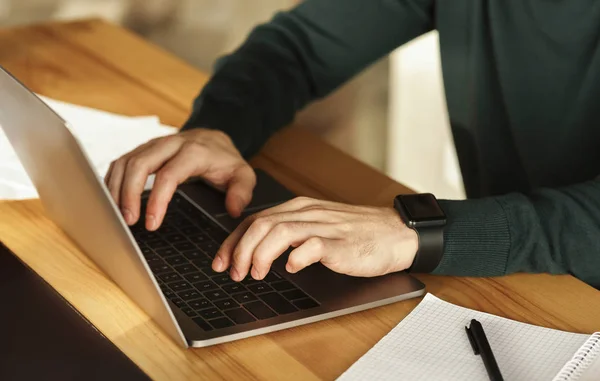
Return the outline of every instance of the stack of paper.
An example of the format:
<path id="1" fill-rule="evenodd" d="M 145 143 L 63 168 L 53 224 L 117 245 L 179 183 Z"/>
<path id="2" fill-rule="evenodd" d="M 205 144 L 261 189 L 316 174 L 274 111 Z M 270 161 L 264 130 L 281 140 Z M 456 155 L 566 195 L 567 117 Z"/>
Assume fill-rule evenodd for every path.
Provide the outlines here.
<path id="1" fill-rule="evenodd" d="M 39 97 L 65 120 L 69 123 L 69 127 L 82 146 L 91 160 L 98 175 L 102 177 L 106 174 L 111 162 L 140 145 L 154 138 L 175 133 L 178 129 L 162 125 L 157 116 L 128 117 L 61 102 L 43 97 Z M 1 128 L 0 129 L 0 199 L 16 199 L 37 198 L 38 194 Z"/>

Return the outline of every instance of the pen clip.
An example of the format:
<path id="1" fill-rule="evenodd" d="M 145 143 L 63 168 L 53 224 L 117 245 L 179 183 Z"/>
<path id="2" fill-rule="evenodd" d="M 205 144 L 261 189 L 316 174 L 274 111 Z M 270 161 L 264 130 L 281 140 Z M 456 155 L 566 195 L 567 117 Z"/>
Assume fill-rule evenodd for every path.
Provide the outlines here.
<path id="1" fill-rule="evenodd" d="M 475 341 L 474 335 L 472 331 L 472 328 L 468 326 L 465 326 L 465 331 L 466 329 L 467 336 L 472 347 L 475 355 L 479 355 L 480 354 L 480 350 L 476 340 Z"/>

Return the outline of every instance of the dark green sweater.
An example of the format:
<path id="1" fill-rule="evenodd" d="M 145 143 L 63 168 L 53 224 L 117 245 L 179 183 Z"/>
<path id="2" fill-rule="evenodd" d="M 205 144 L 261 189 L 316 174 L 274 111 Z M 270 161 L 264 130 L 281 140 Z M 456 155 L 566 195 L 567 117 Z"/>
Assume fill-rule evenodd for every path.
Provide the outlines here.
<path id="1" fill-rule="evenodd" d="M 219 129 L 228 133 L 245 157 L 254 154 L 272 133 L 291 122 L 296 112 L 310 102 L 325 96 L 370 64 L 404 43 L 435 28 L 439 31 L 444 82 L 451 125 L 468 198 L 461 201 L 441 200 L 449 219 L 443 259 L 434 273 L 455 275 L 490 276 L 519 272 L 569 273 L 600 289 L 600 65 L 600 3 L 596 0 L 446 0 L 307 0 L 293 10 L 276 15 L 270 22 L 257 27 L 239 49 L 217 62 L 215 73 L 194 104 L 194 110 L 184 129 L 199 126 Z"/>

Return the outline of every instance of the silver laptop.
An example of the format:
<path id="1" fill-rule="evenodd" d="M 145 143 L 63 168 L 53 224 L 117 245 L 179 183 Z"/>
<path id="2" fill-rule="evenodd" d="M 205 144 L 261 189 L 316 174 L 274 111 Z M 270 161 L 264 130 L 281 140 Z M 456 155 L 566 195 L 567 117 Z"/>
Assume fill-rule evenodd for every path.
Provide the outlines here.
<path id="1" fill-rule="evenodd" d="M 170 205 L 163 225 L 155 233 L 143 229 L 143 221 L 132 227 L 127 226 L 103 183 L 65 122 L 36 96 L 0 67 L 0 124 L 34 184 L 48 215 L 121 289 L 164 329 L 176 342 L 185 347 L 203 347 L 302 325 L 423 295 L 425 288 L 423 284 L 405 273 L 396 273 L 374 278 L 357 278 L 334 273 L 320 264 L 315 264 L 295 274 L 285 272 L 286 254 L 278 259 L 263 282 L 248 278 L 240 282 L 233 282 L 227 273 L 219 274 L 211 271 L 211 262 L 220 244 L 240 221 L 230 218 L 224 209 L 224 195 L 200 181 L 191 181 L 180 186 Z M 244 211 L 247 215 L 290 199 L 294 195 L 263 172 L 258 172 L 258 181 L 252 204 Z"/>

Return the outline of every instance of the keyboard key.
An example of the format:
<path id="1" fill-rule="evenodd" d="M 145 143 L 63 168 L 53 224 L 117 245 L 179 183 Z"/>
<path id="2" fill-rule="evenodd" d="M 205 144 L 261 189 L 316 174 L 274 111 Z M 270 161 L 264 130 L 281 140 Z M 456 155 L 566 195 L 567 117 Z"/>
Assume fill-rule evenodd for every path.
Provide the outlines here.
<path id="1" fill-rule="evenodd" d="M 174 299 L 170 299 L 177 307 L 182 308 L 186 307 L 187 306 L 185 302 L 182 299 L 178 298 L 172 298 Z"/>
<path id="2" fill-rule="evenodd" d="M 197 316 L 197 314 L 192 308 L 188 307 L 184 307 L 180 309 L 188 316 L 191 317 Z"/>
<path id="3" fill-rule="evenodd" d="M 154 253 L 153 252 L 149 247 L 143 246 L 145 247 L 140 247 L 140 249 L 143 255 L 146 256 Z"/>
<path id="4" fill-rule="evenodd" d="M 183 274 L 198 273 L 198 269 L 192 265 L 188 263 L 186 264 L 179 265 L 177 266 L 173 266 L 173 267 L 178 273 Z"/>
<path id="5" fill-rule="evenodd" d="M 244 291 L 246 291 L 246 288 L 242 285 L 239 283 L 232 283 L 234 284 L 229 284 L 222 286 L 222 289 L 227 292 L 227 293 L 232 294 Z"/>
<path id="6" fill-rule="evenodd" d="M 153 273 L 156 275 L 164 274 L 165 273 L 170 272 L 172 271 L 171 267 L 166 264 L 157 264 L 155 265 L 150 265 L 150 267 Z"/>
<path id="7" fill-rule="evenodd" d="M 264 303 L 260 301 L 255 301 L 243 305 L 248 311 L 258 319 L 262 320 L 277 316 L 269 307 L 267 307 Z"/>
<path id="8" fill-rule="evenodd" d="M 168 287 L 167 285 L 161 282 L 159 284 L 160 289 L 164 292 L 162 293 L 167 293 L 165 292 L 170 291 L 172 292 Z"/>
<path id="9" fill-rule="evenodd" d="M 243 309 L 241 308 L 235 308 L 237 309 L 232 309 L 224 312 L 226 315 L 237 324 L 245 324 L 256 320 L 255 318 Z"/>
<path id="10" fill-rule="evenodd" d="M 212 326 L 202 319 L 203 318 L 198 317 L 196 318 L 194 318 L 193 321 L 201 328 L 206 331 L 210 331 L 213 330 Z"/>
<path id="11" fill-rule="evenodd" d="M 163 237 L 176 232 L 177 230 L 173 227 L 171 226 L 167 223 L 163 223 L 160 228 L 156 231 L 159 235 L 163 236 Z"/>
<path id="12" fill-rule="evenodd" d="M 218 245 L 214 242 L 211 240 L 198 244 L 198 245 L 204 252 L 212 258 L 215 256 L 219 248 L 219 245 Z"/>
<path id="13" fill-rule="evenodd" d="M 189 237 L 196 234 L 200 233 L 201 231 L 198 227 L 194 226 L 189 226 L 181 229 L 181 231 L 185 236 Z"/>
<path id="14" fill-rule="evenodd" d="M 206 255 L 203 255 L 203 257 L 198 259 L 192 260 L 192 263 L 198 267 L 202 269 L 206 268 L 210 268 L 212 265 L 212 259 L 207 257 Z"/>
<path id="15" fill-rule="evenodd" d="M 192 290 L 181 291 L 183 292 L 178 292 L 177 295 L 182 299 L 186 301 L 194 300 L 202 297 L 202 295 L 195 290 L 191 289 Z"/>
<path id="16" fill-rule="evenodd" d="M 307 296 L 305 293 L 298 289 L 295 289 L 287 291 L 281 293 L 287 300 L 292 301 L 298 299 L 306 298 Z"/>
<path id="17" fill-rule="evenodd" d="M 161 288 L 163 292 L 163 293 L 166 297 L 170 299 L 176 297 L 176 294 L 165 286 L 165 288 L 164 290 L 161 284 Z"/>
<path id="18" fill-rule="evenodd" d="M 203 298 L 201 299 L 190 301 L 189 300 L 188 305 L 195 310 L 201 310 L 212 306 L 212 305 L 207 299 Z"/>
<path id="19" fill-rule="evenodd" d="M 231 279 L 231 278 L 229 274 L 225 272 L 226 273 L 221 273 L 211 278 L 214 282 L 220 285 L 222 285 L 235 282 Z"/>
<path id="20" fill-rule="evenodd" d="M 222 244 L 229 234 L 221 229 L 219 227 L 219 229 L 215 231 L 210 233 L 210 237 L 214 240 L 219 244 Z"/>
<path id="21" fill-rule="evenodd" d="M 207 320 L 208 320 L 223 316 L 223 315 L 220 311 L 213 307 L 201 311 L 199 312 L 202 317 Z"/>
<path id="22" fill-rule="evenodd" d="M 224 299 L 228 297 L 228 296 L 224 291 L 218 290 L 212 290 L 214 291 L 205 292 L 204 295 L 207 298 L 212 301 L 215 301 L 220 299 Z"/>
<path id="23" fill-rule="evenodd" d="M 244 303 L 256 300 L 257 299 L 256 296 L 249 292 L 245 292 L 243 293 L 232 295 L 233 298 L 240 303 Z"/>
<path id="24" fill-rule="evenodd" d="M 156 249 L 156 253 L 160 256 L 164 258 L 172 256 L 179 255 L 179 254 L 176 250 L 169 246 L 170 247 L 167 247 Z"/>
<path id="25" fill-rule="evenodd" d="M 283 297 L 279 294 L 274 292 L 272 293 L 262 294 L 258 296 L 270 307 L 279 314 L 285 314 L 297 311 L 297 308 L 295 307 Z"/>
<path id="26" fill-rule="evenodd" d="M 235 325 L 233 322 L 225 317 L 224 317 L 208 321 L 215 329 L 220 329 L 230 327 Z"/>
<path id="27" fill-rule="evenodd" d="M 201 233 L 197 233 L 193 235 L 189 235 L 188 238 L 191 241 L 197 244 L 200 244 L 204 242 L 210 241 L 210 238 L 209 238 L 205 235 Z"/>
<path id="28" fill-rule="evenodd" d="M 191 242 L 185 241 L 187 242 L 182 242 L 174 243 L 173 246 L 176 249 L 180 251 L 186 251 L 196 249 L 196 248 Z"/>
<path id="29" fill-rule="evenodd" d="M 271 284 L 271 285 L 275 290 L 280 291 L 284 291 L 297 288 L 293 285 L 293 284 L 285 280 L 281 280 L 283 281 L 276 282 Z"/>
<path id="30" fill-rule="evenodd" d="M 281 278 L 279 275 L 272 271 L 271 271 L 265 276 L 264 280 L 265 282 L 270 283 L 275 282 L 281 279 Z"/>
<path id="31" fill-rule="evenodd" d="M 178 214 L 171 217 L 173 218 L 168 220 L 168 222 L 174 226 L 181 229 L 182 228 L 187 226 L 191 226 L 192 224 L 189 220 L 184 217 L 183 216 L 183 215 Z"/>
<path id="32" fill-rule="evenodd" d="M 186 258 L 180 255 L 178 255 L 176 256 L 170 257 L 165 259 L 168 264 L 175 266 L 173 265 L 178 265 L 187 264 L 188 262 Z"/>
<path id="33" fill-rule="evenodd" d="M 161 258 L 155 255 L 152 255 L 145 259 L 150 266 L 154 265 L 158 265 L 165 264 L 164 260 Z"/>
<path id="34" fill-rule="evenodd" d="M 214 282 L 210 281 L 201 281 L 203 282 L 194 283 L 194 287 L 200 291 L 203 292 L 210 291 L 218 288 L 218 287 Z"/>
<path id="35" fill-rule="evenodd" d="M 232 299 L 230 298 L 226 298 L 228 299 L 219 300 L 212 303 L 217 307 L 217 308 L 221 310 L 225 310 L 237 307 L 240 305 Z"/>
<path id="36" fill-rule="evenodd" d="M 249 275 L 244 279 L 240 282 L 243 284 L 247 286 L 261 282 L 260 280 L 256 280 Z"/>
<path id="37" fill-rule="evenodd" d="M 165 273 L 158 276 L 161 280 L 167 283 L 169 282 L 183 280 L 180 275 L 174 272 L 168 272 L 170 273 Z"/>
<path id="38" fill-rule="evenodd" d="M 306 299 L 301 299 L 293 301 L 293 304 L 298 308 L 302 310 L 318 307 L 319 305 L 317 302 L 309 298 L 304 298 Z"/>
<path id="39" fill-rule="evenodd" d="M 180 242 L 187 242 L 187 239 L 181 234 L 175 233 L 173 234 L 165 235 L 164 238 L 166 241 L 172 244 Z"/>
<path id="40" fill-rule="evenodd" d="M 247 288 L 252 292 L 256 294 L 259 294 L 273 291 L 273 290 L 268 284 L 261 282 L 259 283 L 253 284 L 248 286 Z"/>
<path id="41" fill-rule="evenodd" d="M 204 253 L 200 250 L 196 249 L 197 250 L 185 251 L 181 253 L 189 260 L 201 259 L 206 257 Z"/>
<path id="42" fill-rule="evenodd" d="M 209 279 L 208 278 L 205 274 L 198 272 L 190 274 L 184 276 L 187 281 L 191 283 L 194 283 L 202 281 Z"/>
<path id="43" fill-rule="evenodd" d="M 169 243 L 161 239 L 155 239 L 146 241 L 145 240 L 145 244 L 154 250 L 156 250 L 162 248 L 166 248 L 170 247 Z"/>
<path id="44" fill-rule="evenodd" d="M 169 287 L 174 291 L 179 292 L 177 291 L 182 291 L 190 289 L 192 289 L 192 285 L 185 281 L 179 281 L 177 282 L 169 283 Z"/>

